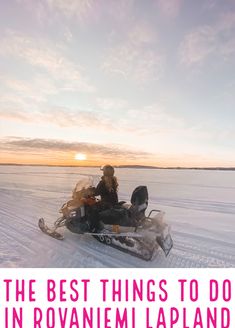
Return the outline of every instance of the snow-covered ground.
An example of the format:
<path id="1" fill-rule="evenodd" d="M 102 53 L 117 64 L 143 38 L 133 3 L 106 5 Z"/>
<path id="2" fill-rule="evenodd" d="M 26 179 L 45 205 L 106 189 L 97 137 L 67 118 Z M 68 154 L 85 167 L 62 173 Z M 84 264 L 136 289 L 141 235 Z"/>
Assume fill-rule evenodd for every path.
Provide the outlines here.
<path id="1" fill-rule="evenodd" d="M 72 190 L 80 175 L 92 175 L 96 184 L 101 172 L 96 168 L 77 168 L 14 166 L 0 166 L 0 267 L 235 267 L 235 172 L 227 171 L 171 170 L 155 170 L 117 169 L 116 174 L 120 182 L 119 193 L 120 200 L 129 200 L 133 189 L 138 185 L 148 185 L 150 201 L 148 210 L 155 208 L 166 211 L 166 221 L 171 224 L 174 247 L 167 259 L 160 250 L 152 262 L 147 262 L 123 253 L 110 247 L 101 244 L 90 236 L 76 235 L 64 229 L 65 240 L 59 241 L 42 234 L 37 225 L 39 217 L 44 217 L 50 225 L 58 216 L 58 211 L 61 205 L 70 198 Z"/>

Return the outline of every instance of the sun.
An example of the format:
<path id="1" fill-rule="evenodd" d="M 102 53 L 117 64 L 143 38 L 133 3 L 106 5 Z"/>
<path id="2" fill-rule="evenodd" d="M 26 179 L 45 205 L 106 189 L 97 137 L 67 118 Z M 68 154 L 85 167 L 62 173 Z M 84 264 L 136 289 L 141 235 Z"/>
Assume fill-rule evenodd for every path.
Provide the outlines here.
<path id="1" fill-rule="evenodd" d="M 86 154 L 82 153 L 78 153 L 75 155 L 75 159 L 81 161 L 88 159 L 87 158 Z"/>

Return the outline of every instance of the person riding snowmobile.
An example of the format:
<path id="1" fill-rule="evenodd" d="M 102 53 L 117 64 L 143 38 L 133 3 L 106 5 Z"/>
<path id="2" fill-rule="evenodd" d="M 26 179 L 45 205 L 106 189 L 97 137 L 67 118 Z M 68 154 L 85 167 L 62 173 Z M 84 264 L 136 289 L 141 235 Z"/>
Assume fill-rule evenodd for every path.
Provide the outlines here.
<path id="1" fill-rule="evenodd" d="M 96 196 L 100 195 L 101 197 L 101 202 L 103 207 L 106 208 L 111 208 L 118 204 L 118 196 L 117 192 L 118 186 L 117 178 L 114 175 L 114 168 L 110 165 L 106 165 L 101 168 L 102 172 L 103 170 L 103 175 L 95 190 L 95 194 Z"/>
<path id="2" fill-rule="evenodd" d="M 92 231 L 97 231 L 100 227 L 100 221 L 106 221 L 110 222 L 109 214 L 111 209 L 118 205 L 118 196 L 117 192 L 118 184 L 117 179 L 114 175 L 114 168 L 110 165 L 106 165 L 101 168 L 102 172 L 103 170 L 103 175 L 100 181 L 94 190 L 94 196 L 100 196 L 101 200 L 95 204 L 92 204 L 92 206 L 87 206 L 86 209 L 87 216 L 88 216 Z M 100 216 L 101 211 L 103 215 L 107 214 L 108 218 L 106 220 L 102 220 Z M 113 221 L 112 219 L 111 217 L 111 221 Z"/>

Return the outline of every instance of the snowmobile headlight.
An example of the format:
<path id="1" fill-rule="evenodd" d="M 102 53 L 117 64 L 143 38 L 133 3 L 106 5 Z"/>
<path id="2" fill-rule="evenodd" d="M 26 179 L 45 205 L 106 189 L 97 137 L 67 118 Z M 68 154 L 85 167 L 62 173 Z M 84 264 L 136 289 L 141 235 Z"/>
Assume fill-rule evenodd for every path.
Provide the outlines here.
<path id="1" fill-rule="evenodd" d="M 71 211 L 69 215 L 70 218 L 76 217 L 76 211 Z"/>

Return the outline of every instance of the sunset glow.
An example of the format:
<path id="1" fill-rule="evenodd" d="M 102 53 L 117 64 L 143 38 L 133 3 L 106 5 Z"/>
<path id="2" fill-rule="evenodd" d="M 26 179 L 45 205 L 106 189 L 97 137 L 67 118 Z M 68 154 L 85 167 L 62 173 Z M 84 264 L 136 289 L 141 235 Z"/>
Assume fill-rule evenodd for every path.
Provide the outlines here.
<path id="1" fill-rule="evenodd" d="M 235 2 L 231 0 L 224 1 L 214 0 L 153 0 L 147 1 L 125 0 L 111 0 L 106 2 L 90 0 L 51 1 L 47 0 L 35 1 L 18 0 L 0 2 L 0 47 L 0 163 L 63 165 L 101 165 L 105 163 L 164 166 L 235 166 L 235 136 L 234 131 L 235 111 Z"/>
<path id="2" fill-rule="evenodd" d="M 82 161 L 86 160 L 87 157 L 86 154 L 81 153 L 77 153 L 75 156 L 76 161 L 77 160 Z"/>

